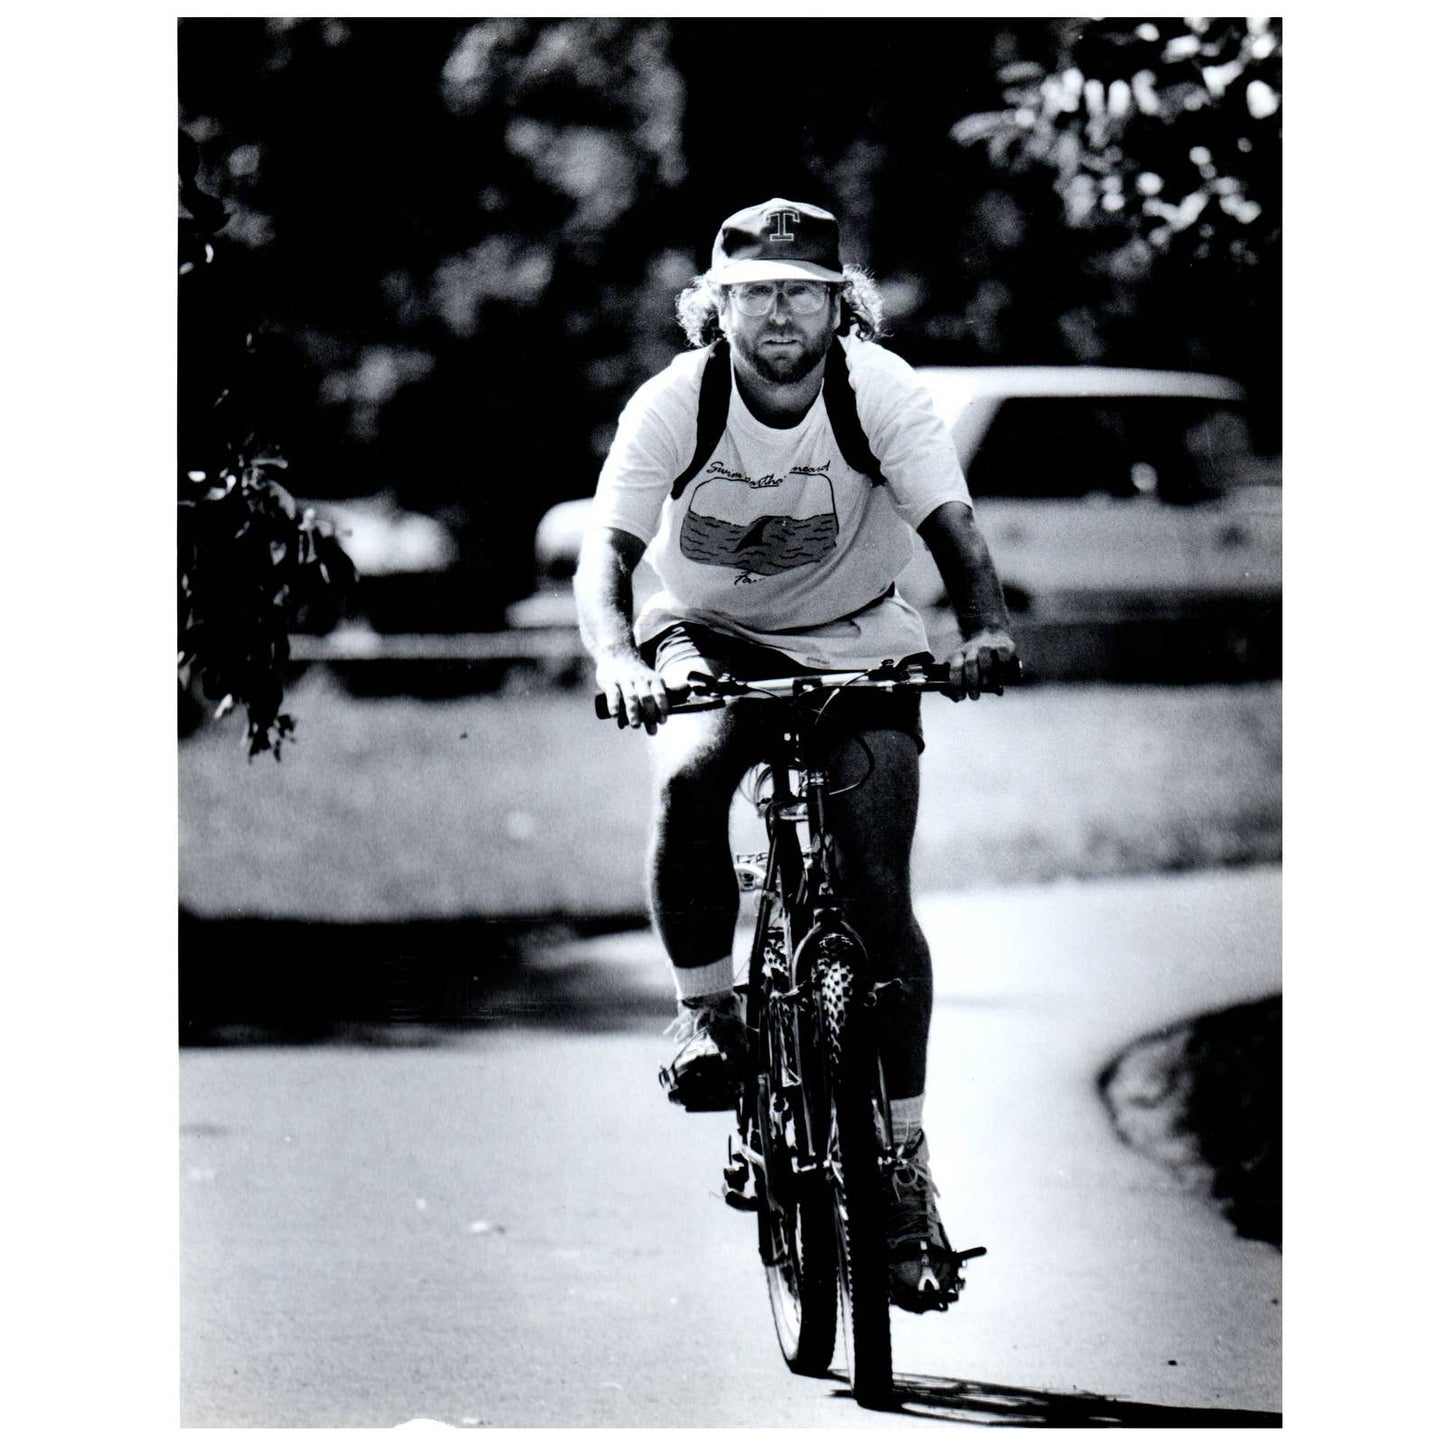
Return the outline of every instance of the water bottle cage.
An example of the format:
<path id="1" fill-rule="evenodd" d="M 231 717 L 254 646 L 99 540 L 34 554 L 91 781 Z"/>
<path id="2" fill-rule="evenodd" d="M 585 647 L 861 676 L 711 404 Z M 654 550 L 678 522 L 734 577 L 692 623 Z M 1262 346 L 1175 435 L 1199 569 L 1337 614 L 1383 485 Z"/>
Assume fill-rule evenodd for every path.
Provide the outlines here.
<path id="1" fill-rule="evenodd" d="M 740 890 L 745 892 L 761 890 L 765 885 L 768 856 L 766 852 L 747 854 L 736 854 L 734 861 L 735 875 Z"/>

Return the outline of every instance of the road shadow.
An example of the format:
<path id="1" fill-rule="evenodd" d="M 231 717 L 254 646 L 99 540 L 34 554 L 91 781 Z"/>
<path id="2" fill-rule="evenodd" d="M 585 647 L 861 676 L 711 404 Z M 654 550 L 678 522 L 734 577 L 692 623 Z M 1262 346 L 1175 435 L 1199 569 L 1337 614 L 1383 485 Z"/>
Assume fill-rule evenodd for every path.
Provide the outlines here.
<path id="1" fill-rule="evenodd" d="M 1211 1195 L 1240 1236 L 1282 1247 L 1282 998 L 1277 994 L 1185 1020 L 1135 1041 L 1100 1072 L 1098 1088 L 1120 1139 L 1170 1170 L 1183 1186 Z"/>
<path id="2" fill-rule="evenodd" d="M 896 1404 L 893 1413 L 970 1425 L 1059 1428 L 1280 1428 L 1283 1417 L 1278 1413 L 1237 1409 L 1169 1406 L 1122 1400 L 1085 1392 L 1048 1392 L 1021 1387 L 940 1377 L 896 1374 L 895 1379 Z M 834 1371 L 834 1375 L 847 1393 L 847 1375 Z"/>
<path id="3" fill-rule="evenodd" d="M 461 1033 L 492 1027 L 557 1027 L 585 1031 L 628 1029 L 664 1021 L 671 1014 L 629 974 L 586 959 L 566 961 L 568 941 L 643 926 L 633 914 L 576 920 L 468 918 L 346 922 L 248 916 L 211 917 L 180 909 L 178 927 L 178 1031 L 182 1047 L 273 1044 L 357 1043 L 390 1047 L 441 1047 Z"/>

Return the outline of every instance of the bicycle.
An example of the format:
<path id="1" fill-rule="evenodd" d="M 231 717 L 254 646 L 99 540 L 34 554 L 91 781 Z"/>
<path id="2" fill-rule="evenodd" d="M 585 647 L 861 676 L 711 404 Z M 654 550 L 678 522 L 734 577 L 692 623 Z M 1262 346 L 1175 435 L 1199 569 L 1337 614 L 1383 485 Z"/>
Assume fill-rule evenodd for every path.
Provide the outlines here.
<path id="1" fill-rule="evenodd" d="M 756 771 L 755 805 L 767 825 L 768 851 L 735 856 L 740 888 L 758 893 L 758 908 L 742 994 L 749 1054 L 738 1090 L 735 1130 L 729 1141 L 723 1197 L 732 1208 L 758 1215 L 758 1240 L 779 1347 L 790 1370 L 801 1375 L 827 1376 L 837 1344 L 839 1314 L 852 1394 L 864 1408 L 888 1408 L 893 1401 L 889 1274 L 884 1225 L 884 1185 L 902 1163 L 892 1140 L 890 1101 L 878 1056 L 878 1016 L 899 979 L 881 977 L 842 906 L 826 804 L 845 789 L 834 787 L 814 736 L 833 698 L 853 689 L 948 691 L 958 685 L 946 664 L 884 664 L 876 669 L 747 681 L 694 673 L 686 689 L 668 691 L 670 713 L 716 708 L 740 698 L 771 698 L 781 711 L 772 754 Z M 980 1246 L 954 1254 L 958 1272 L 987 1251 Z M 958 1299 L 958 1284 L 938 1293 L 938 1309 Z M 605 698 L 597 697 L 598 716 L 609 717 Z M 1018 680 L 1016 663 L 1003 680 Z"/>

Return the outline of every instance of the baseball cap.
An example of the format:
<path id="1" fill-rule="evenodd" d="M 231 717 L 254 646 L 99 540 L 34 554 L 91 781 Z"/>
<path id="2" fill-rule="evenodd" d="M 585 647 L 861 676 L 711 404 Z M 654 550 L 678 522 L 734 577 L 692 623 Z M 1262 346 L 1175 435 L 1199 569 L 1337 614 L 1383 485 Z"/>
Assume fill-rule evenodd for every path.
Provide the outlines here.
<path id="1" fill-rule="evenodd" d="M 839 253 L 839 233 L 837 219 L 825 210 L 803 203 L 778 198 L 738 211 L 723 222 L 715 240 L 709 276 L 716 284 L 727 285 L 758 281 L 802 279 L 836 282 L 844 280 Z"/>

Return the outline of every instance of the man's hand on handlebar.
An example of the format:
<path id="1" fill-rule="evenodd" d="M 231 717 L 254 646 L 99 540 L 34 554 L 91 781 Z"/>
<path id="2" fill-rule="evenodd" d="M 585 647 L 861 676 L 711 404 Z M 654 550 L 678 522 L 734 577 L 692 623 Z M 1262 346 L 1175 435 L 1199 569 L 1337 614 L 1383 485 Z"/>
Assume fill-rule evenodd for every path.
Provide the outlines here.
<path id="1" fill-rule="evenodd" d="M 596 664 L 595 676 L 599 691 L 607 701 L 608 714 L 616 718 L 618 727 L 644 728 L 650 735 L 655 733 L 658 725 L 666 721 L 668 710 L 666 691 L 659 675 L 636 655 L 605 657 Z"/>
<path id="2" fill-rule="evenodd" d="M 1004 683 L 1017 681 L 1017 650 L 1013 639 L 1004 628 L 985 628 L 969 636 L 949 659 L 951 687 L 944 694 L 954 701 L 961 701 L 965 696 L 976 701 L 982 693 L 1001 694 Z"/>

